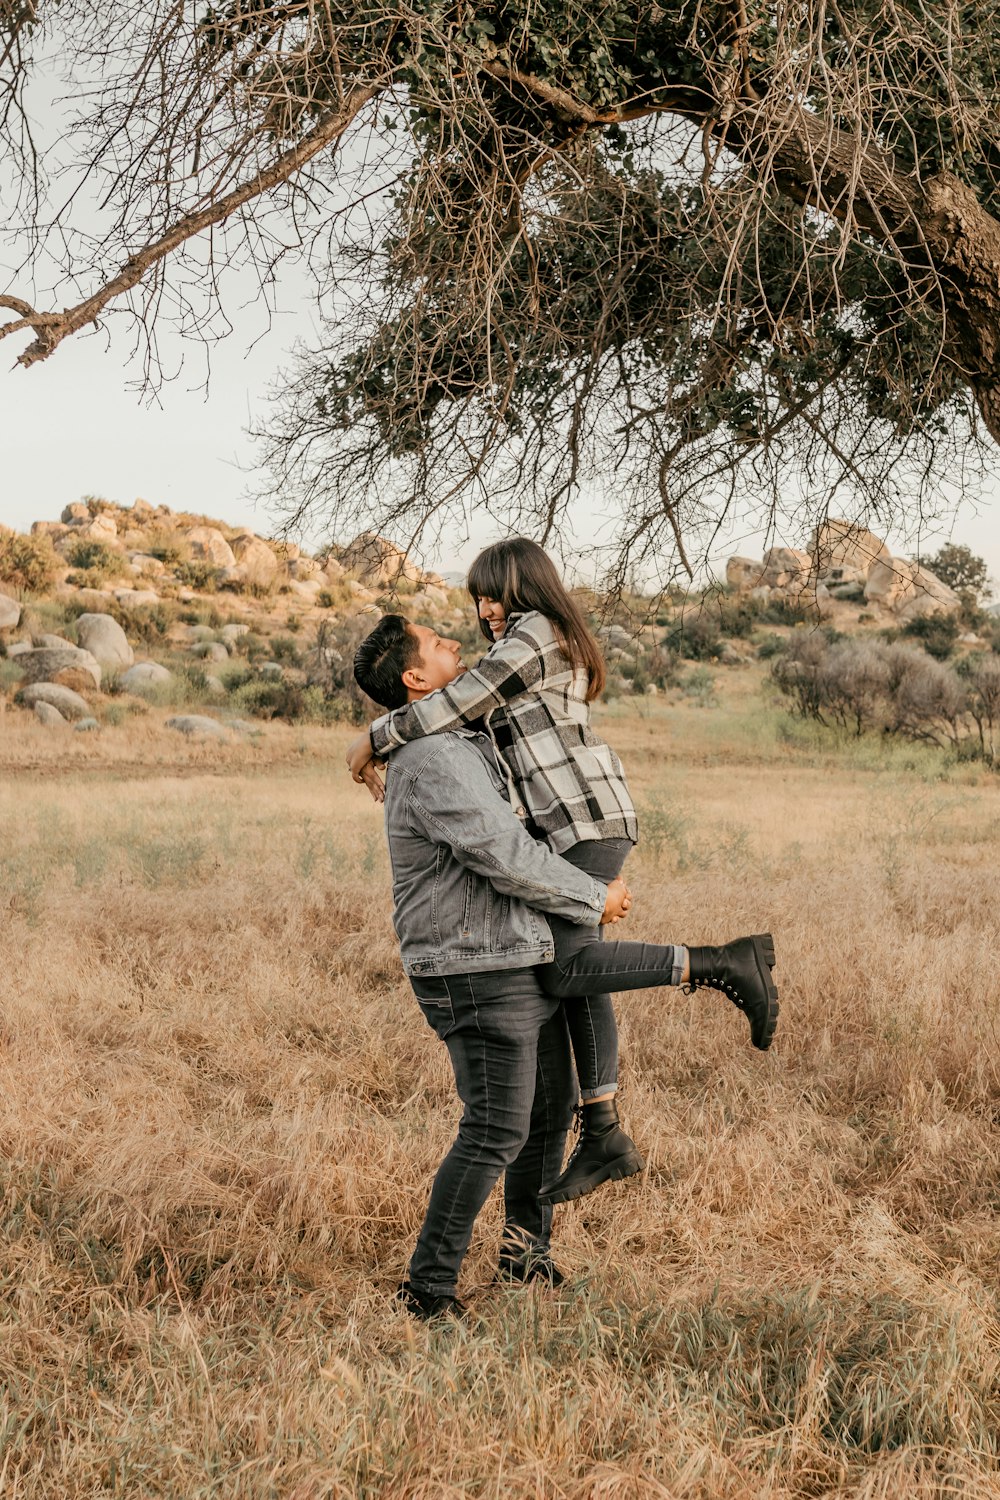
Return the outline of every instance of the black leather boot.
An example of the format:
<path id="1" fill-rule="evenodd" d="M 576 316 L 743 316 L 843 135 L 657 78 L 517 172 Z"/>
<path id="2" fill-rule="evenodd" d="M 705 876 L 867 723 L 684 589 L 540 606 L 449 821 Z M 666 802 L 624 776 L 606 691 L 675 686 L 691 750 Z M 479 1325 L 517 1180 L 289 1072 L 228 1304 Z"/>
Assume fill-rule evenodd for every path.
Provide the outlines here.
<path id="1" fill-rule="evenodd" d="M 775 1032 L 779 1013 L 778 994 L 771 975 L 775 959 L 774 943 L 770 932 L 739 939 L 719 947 L 689 947 L 690 980 L 682 986 L 688 994 L 701 987 L 709 987 L 722 991 L 745 1014 L 749 1022 L 753 1047 L 767 1051 Z"/>
<path id="2" fill-rule="evenodd" d="M 634 1143 L 620 1128 L 616 1102 L 613 1098 L 584 1104 L 581 1109 L 582 1124 L 579 1139 L 561 1176 L 539 1192 L 539 1202 L 557 1204 L 575 1199 L 593 1191 L 606 1181 L 619 1180 L 640 1172 L 645 1164 Z"/>
<path id="3" fill-rule="evenodd" d="M 542 1254 L 524 1254 L 508 1253 L 501 1250 L 496 1281 L 516 1285 L 526 1285 L 536 1281 L 553 1288 L 563 1285 L 566 1279 L 562 1272 L 555 1266 L 547 1252 Z"/>
<path id="4" fill-rule="evenodd" d="M 396 1299 L 400 1301 L 407 1312 L 423 1321 L 431 1321 L 440 1318 L 449 1318 L 462 1319 L 468 1315 L 468 1309 L 457 1297 L 449 1295 L 438 1295 L 414 1288 L 408 1280 L 401 1283 L 396 1292 Z"/>

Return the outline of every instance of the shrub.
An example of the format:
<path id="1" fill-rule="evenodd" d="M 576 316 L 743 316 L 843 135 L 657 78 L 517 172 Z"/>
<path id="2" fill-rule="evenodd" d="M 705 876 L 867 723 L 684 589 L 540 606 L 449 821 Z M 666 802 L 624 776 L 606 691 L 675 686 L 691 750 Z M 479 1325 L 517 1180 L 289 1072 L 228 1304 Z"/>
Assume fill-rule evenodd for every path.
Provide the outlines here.
<path id="1" fill-rule="evenodd" d="M 860 736 L 868 730 L 897 735 L 965 755 L 978 741 L 977 753 L 994 765 L 993 728 L 1000 723 L 1000 662 L 985 652 L 960 674 L 949 664 L 906 642 L 842 640 L 832 643 L 816 632 L 802 638 L 793 637 L 771 668 L 771 677 L 799 714 L 827 725 L 836 724 Z"/>
<path id="2" fill-rule="evenodd" d="M 202 560 L 179 561 L 175 566 L 175 576 L 180 584 L 198 591 L 216 591 L 220 585 L 221 570 L 209 562 Z"/>
<path id="3" fill-rule="evenodd" d="M 0 531 L 0 581 L 28 593 L 40 593 L 51 587 L 55 580 L 59 566 L 59 560 L 47 535 L 27 536 L 20 533 Z"/>
<path id="4" fill-rule="evenodd" d="M 82 539 L 73 543 L 66 555 L 66 559 L 70 566 L 92 576 L 99 576 L 101 580 L 109 576 L 116 576 L 121 572 L 123 565 L 123 557 L 106 543 L 96 540 Z"/>
<path id="5" fill-rule="evenodd" d="M 917 617 L 904 625 L 901 635 L 920 641 L 925 651 L 939 660 L 947 660 L 953 653 L 960 631 L 959 623 L 954 617 L 945 615 L 929 615 Z"/>
<path id="6" fill-rule="evenodd" d="M 705 661 L 718 657 L 722 645 L 716 624 L 706 611 L 684 613 L 668 627 L 663 642 L 665 649 L 678 656 L 697 661 Z"/>

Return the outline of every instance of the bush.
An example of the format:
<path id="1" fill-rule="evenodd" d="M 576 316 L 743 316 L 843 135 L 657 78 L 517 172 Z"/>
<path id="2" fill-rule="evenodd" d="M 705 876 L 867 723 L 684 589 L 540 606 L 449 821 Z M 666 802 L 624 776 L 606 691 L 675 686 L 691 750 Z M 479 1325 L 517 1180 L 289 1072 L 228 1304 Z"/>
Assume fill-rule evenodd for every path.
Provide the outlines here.
<path id="1" fill-rule="evenodd" d="M 902 629 L 902 635 L 919 641 L 927 653 L 939 660 L 946 660 L 952 655 L 960 633 L 959 622 L 951 616 L 943 615 L 919 616 L 908 622 Z"/>
<path id="2" fill-rule="evenodd" d="M 178 582 L 185 586 L 198 591 L 215 591 L 219 588 L 221 570 L 207 561 L 200 560 L 178 561 L 174 570 Z"/>
<path id="3" fill-rule="evenodd" d="M 717 626 L 707 612 L 698 612 L 683 614 L 668 627 L 663 640 L 663 647 L 674 655 L 696 661 L 705 661 L 718 658 L 722 645 Z"/>
<path id="4" fill-rule="evenodd" d="M 74 568 L 93 576 L 100 576 L 101 580 L 109 576 L 117 576 L 123 568 L 123 557 L 108 545 L 98 540 L 81 540 L 74 542 L 66 555 L 67 562 Z"/>
<path id="5" fill-rule="evenodd" d="M 57 575 L 60 562 L 47 535 L 28 536 L 15 532 L 0 532 L 0 581 L 28 593 L 41 593 L 51 587 Z"/>
<path id="6" fill-rule="evenodd" d="M 844 639 L 832 643 L 818 632 L 790 639 L 784 652 L 775 658 L 771 671 L 772 679 L 800 716 L 849 730 L 858 736 L 873 731 L 925 742 L 966 756 L 971 750 L 992 765 L 996 763 L 994 733 L 1000 726 L 1000 662 L 986 652 L 964 665 L 961 673 L 911 643 Z"/>

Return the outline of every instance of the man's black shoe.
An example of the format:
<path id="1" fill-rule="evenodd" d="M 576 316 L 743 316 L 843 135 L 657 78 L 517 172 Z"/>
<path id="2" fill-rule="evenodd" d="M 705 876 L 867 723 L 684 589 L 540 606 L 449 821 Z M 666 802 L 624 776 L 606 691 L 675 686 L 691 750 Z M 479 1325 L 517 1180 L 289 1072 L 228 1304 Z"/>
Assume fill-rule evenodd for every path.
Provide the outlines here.
<path id="1" fill-rule="evenodd" d="M 546 1255 L 512 1256 L 501 1254 L 499 1261 L 496 1281 L 522 1285 L 537 1281 L 553 1288 L 563 1285 L 567 1278 Z"/>
<path id="2" fill-rule="evenodd" d="M 457 1297 L 450 1295 L 436 1295 L 413 1287 L 409 1281 L 404 1281 L 399 1286 L 396 1296 L 408 1312 L 421 1320 L 428 1321 L 443 1317 L 462 1318 L 466 1316 L 468 1309 Z"/>
<path id="3" fill-rule="evenodd" d="M 719 947 L 689 947 L 690 979 L 683 987 L 688 994 L 701 987 L 710 987 L 722 991 L 746 1016 L 750 1025 L 752 1045 L 761 1050 L 768 1050 L 776 1029 L 779 1011 L 778 994 L 771 975 L 775 959 L 774 943 L 770 932 L 740 939 Z"/>
<path id="4" fill-rule="evenodd" d="M 560 1177 L 539 1192 L 539 1202 L 549 1204 L 567 1202 L 590 1193 L 606 1181 L 619 1180 L 640 1172 L 645 1164 L 633 1141 L 620 1129 L 616 1102 L 612 1099 L 585 1103 L 581 1109 L 582 1123 L 580 1137 L 567 1165 Z"/>

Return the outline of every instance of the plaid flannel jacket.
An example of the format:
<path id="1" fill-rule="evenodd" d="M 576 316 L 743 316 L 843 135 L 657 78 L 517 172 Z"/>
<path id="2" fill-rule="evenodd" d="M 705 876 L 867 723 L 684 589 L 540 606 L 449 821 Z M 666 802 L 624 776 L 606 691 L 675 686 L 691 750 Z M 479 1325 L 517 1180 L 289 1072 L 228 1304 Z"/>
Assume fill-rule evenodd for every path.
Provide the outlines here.
<path id="1" fill-rule="evenodd" d="M 591 730 L 587 672 L 573 666 L 562 652 L 551 621 L 538 611 L 511 616 L 504 634 L 475 667 L 442 689 L 376 720 L 370 729 L 373 754 L 384 759 L 405 742 L 483 720 L 519 795 L 512 795 L 512 805 L 557 854 L 582 841 L 638 837 L 635 811 L 618 756 Z"/>

